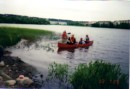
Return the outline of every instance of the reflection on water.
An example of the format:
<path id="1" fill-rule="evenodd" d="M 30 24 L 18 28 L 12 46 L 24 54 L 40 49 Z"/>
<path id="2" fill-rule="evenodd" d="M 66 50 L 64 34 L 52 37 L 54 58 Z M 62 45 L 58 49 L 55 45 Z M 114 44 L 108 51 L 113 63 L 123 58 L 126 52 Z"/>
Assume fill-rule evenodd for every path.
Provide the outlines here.
<path id="1" fill-rule="evenodd" d="M 75 52 L 75 49 L 64 49 L 58 48 L 57 53 L 59 54 L 63 51 L 67 51 L 73 53 Z"/>
<path id="2" fill-rule="evenodd" d="M 74 48 L 68 49 L 58 48 L 57 53 L 60 54 L 62 54 L 65 50 L 67 52 L 66 57 L 66 58 L 71 59 L 75 59 L 75 50 L 77 50 L 81 52 L 81 53 L 84 52 L 82 53 L 87 53 L 87 52 L 89 48 L 90 47 L 85 47 L 87 48 Z M 80 55 L 80 54 L 79 53 L 79 55 Z"/>
<path id="3" fill-rule="evenodd" d="M 75 49 L 79 49 L 80 50 L 85 49 L 89 49 L 89 47 L 84 47 L 86 48 L 70 48 L 72 49 L 68 48 L 58 48 L 57 53 L 59 54 L 63 51 L 67 51 L 73 53 L 75 52 Z"/>
<path id="4" fill-rule="evenodd" d="M 67 53 L 66 58 L 70 59 L 74 59 L 74 55 L 75 49 L 62 49 L 58 48 L 57 52 L 58 54 L 62 54 L 62 52 L 66 51 Z"/>

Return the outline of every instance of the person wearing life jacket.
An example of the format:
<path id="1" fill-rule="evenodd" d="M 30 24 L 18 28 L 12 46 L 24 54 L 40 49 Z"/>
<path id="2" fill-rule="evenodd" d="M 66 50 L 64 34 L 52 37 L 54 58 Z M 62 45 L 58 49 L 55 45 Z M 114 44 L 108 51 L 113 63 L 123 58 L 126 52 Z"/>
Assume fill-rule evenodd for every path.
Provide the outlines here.
<path id="1" fill-rule="evenodd" d="M 66 43 L 67 41 L 67 37 L 68 39 L 67 34 L 65 30 L 62 35 L 62 43 Z"/>
<path id="2" fill-rule="evenodd" d="M 76 42 L 76 40 L 73 34 L 70 38 L 70 40 L 71 44 L 75 44 Z"/>
<path id="3" fill-rule="evenodd" d="M 89 41 L 89 36 L 87 34 L 85 38 L 85 43 L 88 43 Z"/>

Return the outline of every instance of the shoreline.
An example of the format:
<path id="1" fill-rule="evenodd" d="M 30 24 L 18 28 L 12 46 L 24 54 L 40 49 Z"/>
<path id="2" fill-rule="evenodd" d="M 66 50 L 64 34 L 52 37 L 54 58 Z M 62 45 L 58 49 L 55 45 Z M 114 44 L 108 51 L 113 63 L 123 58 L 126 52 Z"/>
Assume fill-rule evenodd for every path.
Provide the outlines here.
<path id="1" fill-rule="evenodd" d="M 33 77 L 36 77 L 36 74 L 39 72 L 34 67 L 24 62 L 18 57 L 11 56 L 7 53 L 1 58 L 3 60 L 0 63 L 0 88 L 37 88 L 42 86 L 38 83 L 39 80 Z M 20 76 L 25 76 L 23 77 L 27 79 L 24 80 L 19 80 L 20 78 Z M 9 51 L 5 51 L 7 52 Z"/>

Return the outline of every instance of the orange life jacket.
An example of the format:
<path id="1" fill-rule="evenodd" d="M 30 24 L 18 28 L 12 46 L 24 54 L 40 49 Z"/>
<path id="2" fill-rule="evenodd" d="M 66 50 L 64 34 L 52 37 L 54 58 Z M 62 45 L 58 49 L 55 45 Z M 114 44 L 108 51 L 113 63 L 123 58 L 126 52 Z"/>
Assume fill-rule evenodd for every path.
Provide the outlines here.
<path id="1" fill-rule="evenodd" d="M 67 39 L 67 35 L 65 31 L 62 35 L 62 39 Z"/>
<path id="2" fill-rule="evenodd" d="M 71 38 L 71 43 L 75 43 L 76 41 L 75 37 L 71 37 L 70 40 Z"/>

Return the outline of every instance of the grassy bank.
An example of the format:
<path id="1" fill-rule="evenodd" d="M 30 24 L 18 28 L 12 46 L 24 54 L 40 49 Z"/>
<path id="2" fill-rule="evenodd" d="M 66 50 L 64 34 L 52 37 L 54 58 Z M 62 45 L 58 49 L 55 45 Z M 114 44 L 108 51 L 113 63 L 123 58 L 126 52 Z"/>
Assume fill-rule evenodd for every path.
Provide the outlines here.
<path id="1" fill-rule="evenodd" d="M 41 30 L 35 29 L 22 28 L 10 27 L 2 27 L 4 26 L 0 27 L 0 45 L 4 47 L 4 48 L 10 46 L 14 45 L 20 41 L 22 39 L 26 39 L 30 41 L 34 41 L 43 36 L 47 35 L 51 35 L 54 34 L 50 31 Z"/>

